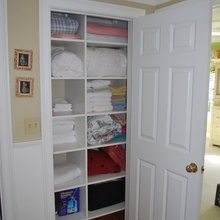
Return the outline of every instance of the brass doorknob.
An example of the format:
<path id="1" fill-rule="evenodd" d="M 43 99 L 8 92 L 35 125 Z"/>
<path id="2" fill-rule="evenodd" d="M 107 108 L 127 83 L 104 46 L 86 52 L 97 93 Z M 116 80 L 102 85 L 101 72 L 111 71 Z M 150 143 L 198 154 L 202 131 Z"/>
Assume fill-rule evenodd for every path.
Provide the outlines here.
<path id="1" fill-rule="evenodd" d="M 190 173 L 196 173 L 198 170 L 198 168 L 196 164 L 195 163 L 191 163 L 191 164 L 186 166 L 186 171 Z"/>

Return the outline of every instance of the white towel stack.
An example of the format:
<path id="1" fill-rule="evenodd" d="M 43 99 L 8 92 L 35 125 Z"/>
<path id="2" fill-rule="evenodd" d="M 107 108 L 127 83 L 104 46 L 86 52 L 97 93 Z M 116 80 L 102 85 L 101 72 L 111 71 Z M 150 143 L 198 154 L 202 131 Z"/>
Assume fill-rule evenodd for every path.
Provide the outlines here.
<path id="1" fill-rule="evenodd" d="M 113 108 L 111 101 L 111 98 L 112 94 L 109 88 L 109 86 L 111 82 L 108 80 L 93 80 L 87 82 L 87 112 L 96 112 L 107 111 L 111 111 Z"/>
<path id="2" fill-rule="evenodd" d="M 74 120 L 54 120 L 53 123 L 53 144 L 59 144 L 70 143 L 74 143 L 76 140 L 75 128 L 75 124 Z"/>
<path id="3" fill-rule="evenodd" d="M 60 184 L 64 184 L 69 182 L 79 177 L 81 173 L 81 171 L 79 167 L 74 164 L 70 163 L 64 163 L 66 164 L 55 165 L 54 168 L 54 182 L 55 186 Z"/>
<path id="4" fill-rule="evenodd" d="M 59 112 L 71 112 L 72 110 L 72 104 L 71 104 L 64 99 L 54 99 L 53 102 L 53 111 L 54 113 Z"/>

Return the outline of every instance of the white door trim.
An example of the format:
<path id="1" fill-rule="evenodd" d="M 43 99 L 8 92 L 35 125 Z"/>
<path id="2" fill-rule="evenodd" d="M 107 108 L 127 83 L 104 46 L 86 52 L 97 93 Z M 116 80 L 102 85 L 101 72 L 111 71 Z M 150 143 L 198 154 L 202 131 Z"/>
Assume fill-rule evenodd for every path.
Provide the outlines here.
<path id="1" fill-rule="evenodd" d="M 1 47 L 0 54 L 0 123 L 0 163 L 1 183 L 1 187 L 2 191 L 1 193 L 2 197 L 3 219 L 8 220 L 16 219 L 15 214 L 16 213 L 14 201 L 14 196 L 13 183 L 14 185 L 13 176 L 13 150 L 12 137 L 11 116 L 10 93 L 9 67 L 8 52 L 8 40 L 7 17 L 7 0 L 1 0 L 0 3 L 0 49 Z"/>
<path id="2" fill-rule="evenodd" d="M 39 48 L 40 56 L 39 54 L 40 62 L 40 82 L 41 104 L 42 145 L 43 163 L 44 161 L 43 167 L 45 167 L 44 171 L 45 197 L 45 211 L 47 220 L 54 220 L 54 211 L 53 168 L 53 163 L 52 134 L 52 119 L 51 114 L 52 110 L 51 103 L 47 103 L 51 99 L 51 80 L 50 76 L 51 68 L 50 64 L 51 60 L 50 48 L 50 9 L 84 14 L 95 15 L 99 15 L 103 17 L 114 17 L 127 20 L 131 20 L 135 17 L 141 16 L 145 15 L 145 10 L 126 7 L 113 5 L 111 4 L 100 3 L 84 0 L 43 0 L 39 0 Z"/>

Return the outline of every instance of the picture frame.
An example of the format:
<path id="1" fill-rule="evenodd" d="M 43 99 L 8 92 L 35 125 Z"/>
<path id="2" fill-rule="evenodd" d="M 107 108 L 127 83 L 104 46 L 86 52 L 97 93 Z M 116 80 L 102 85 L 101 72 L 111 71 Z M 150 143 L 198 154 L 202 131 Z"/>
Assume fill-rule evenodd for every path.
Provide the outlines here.
<path id="1" fill-rule="evenodd" d="M 34 79 L 30 77 L 17 77 L 16 80 L 16 96 L 19 97 L 33 97 L 34 85 Z"/>
<path id="2" fill-rule="evenodd" d="M 14 56 L 14 69 L 21 70 L 30 70 L 28 71 L 32 70 L 33 55 L 33 51 L 31 50 L 27 50 L 15 49 Z"/>

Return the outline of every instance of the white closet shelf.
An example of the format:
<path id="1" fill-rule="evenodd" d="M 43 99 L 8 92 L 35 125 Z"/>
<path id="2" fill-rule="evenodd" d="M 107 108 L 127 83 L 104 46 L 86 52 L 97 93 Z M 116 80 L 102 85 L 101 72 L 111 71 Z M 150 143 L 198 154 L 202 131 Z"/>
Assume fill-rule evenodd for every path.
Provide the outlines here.
<path id="1" fill-rule="evenodd" d="M 84 80 L 84 77 L 53 77 L 52 75 L 51 79 L 54 80 Z"/>
<path id="2" fill-rule="evenodd" d="M 104 215 L 112 214 L 112 213 L 120 211 L 125 209 L 125 202 L 121 202 L 123 203 L 120 203 L 110 206 L 100 209 L 93 211 L 89 211 L 88 214 L 88 218 L 91 219 L 103 216 Z"/>
<path id="3" fill-rule="evenodd" d="M 113 77 L 104 76 L 102 77 L 93 77 L 89 76 L 88 75 L 87 80 L 94 80 L 101 79 L 99 80 L 106 79 L 112 80 L 110 79 L 114 80 L 114 79 L 118 80 L 122 79 L 123 80 L 127 80 L 127 76 L 121 77 L 115 77 L 117 76 Z"/>
<path id="4" fill-rule="evenodd" d="M 108 181 L 117 179 L 125 177 L 125 173 L 126 175 L 125 171 L 121 171 L 120 173 L 107 174 L 103 174 L 91 176 L 88 177 L 88 183 L 89 185 L 99 183 Z"/>
<path id="5" fill-rule="evenodd" d="M 84 174 L 82 171 L 81 176 L 74 180 L 67 183 L 56 185 L 54 188 L 54 192 L 58 192 L 66 190 L 73 189 L 78 187 L 82 187 L 86 185 L 85 182 Z"/>
<path id="6" fill-rule="evenodd" d="M 118 48 L 127 47 L 128 45 L 128 43 L 121 43 L 109 42 L 99 41 L 95 41 L 87 40 L 87 46 L 92 47 L 105 47 Z"/>
<path id="7" fill-rule="evenodd" d="M 77 142 L 73 143 L 68 143 L 53 145 L 53 148 L 54 154 L 58 154 L 71 152 L 85 150 L 85 146 L 81 144 L 83 143 L 80 142 Z"/>
<path id="8" fill-rule="evenodd" d="M 82 220 L 86 219 L 85 215 L 81 212 L 79 212 L 79 213 L 67 215 L 65 216 L 56 216 L 56 220 Z"/>
<path id="9" fill-rule="evenodd" d="M 90 149 L 94 149 L 104 147 L 115 145 L 119 145 L 126 144 L 126 140 L 122 141 L 111 141 L 113 142 L 110 141 L 104 144 L 98 145 L 89 145 L 87 146 L 89 150 Z"/>
<path id="10" fill-rule="evenodd" d="M 126 111 L 112 111 L 110 112 L 99 112 L 87 113 L 87 116 L 104 115 L 109 114 L 109 115 L 114 114 L 125 114 L 128 112 Z"/>
<path id="11" fill-rule="evenodd" d="M 51 45 L 57 47 L 66 47 L 70 46 L 74 43 L 78 43 L 83 44 L 85 41 L 82 39 L 76 39 L 60 38 L 51 38 Z"/>
<path id="12" fill-rule="evenodd" d="M 71 111 L 73 112 L 61 112 L 57 113 L 59 112 L 55 113 L 53 111 L 53 118 L 69 118 L 78 117 L 82 117 L 86 115 L 83 113 L 75 112 Z"/>

